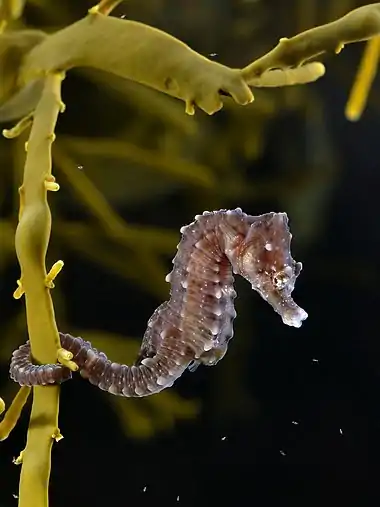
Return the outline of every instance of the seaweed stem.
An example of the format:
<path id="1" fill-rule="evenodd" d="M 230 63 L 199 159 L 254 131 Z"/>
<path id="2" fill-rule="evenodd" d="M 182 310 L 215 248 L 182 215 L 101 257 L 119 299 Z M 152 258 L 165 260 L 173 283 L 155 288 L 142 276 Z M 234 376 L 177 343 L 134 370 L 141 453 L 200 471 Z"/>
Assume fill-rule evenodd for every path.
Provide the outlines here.
<path id="1" fill-rule="evenodd" d="M 16 251 L 21 270 L 22 289 L 25 294 L 25 300 L 29 339 L 31 344 L 31 351 L 35 362 L 40 364 L 55 363 L 61 345 L 55 319 L 53 306 L 45 263 L 46 254 L 51 230 L 51 215 L 48 203 L 46 182 L 54 182 L 51 172 L 51 146 L 54 139 L 54 131 L 61 105 L 61 82 L 64 77 L 64 73 L 52 73 L 45 76 L 45 83 L 41 98 L 34 112 L 33 121 L 28 143 L 23 182 L 19 190 L 20 198 L 19 222 L 15 237 Z M 22 466 L 19 491 L 19 507 L 48 507 L 48 486 L 51 464 L 52 435 L 58 435 L 59 385 L 33 388 L 33 401 L 26 446 L 22 456 Z M 52 275 L 57 271 L 58 265 Z"/>

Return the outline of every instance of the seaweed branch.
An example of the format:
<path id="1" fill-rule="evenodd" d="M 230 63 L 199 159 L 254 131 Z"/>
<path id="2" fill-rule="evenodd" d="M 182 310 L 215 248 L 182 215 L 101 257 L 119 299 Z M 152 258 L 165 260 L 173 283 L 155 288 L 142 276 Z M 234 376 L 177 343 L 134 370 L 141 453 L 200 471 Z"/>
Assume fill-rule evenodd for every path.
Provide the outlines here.
<path id="1" fill-rule="evenodd" d="M 186 101 L 186 111 L 190 114 L 194 114 L 196 104 L 206 112 L 211 114 L 219 110 L 222 106 L 220 91 L 232 96 L 238 104 L 247 104 L 253 100 L 252 92 L 240 75 L 240 71 L 209 60 L 196 52 L 182 42 L 168 34 L 152 27 L 138 22 L 110 17 L 97 13 L 86 17 L 47 38 L 45 42 L 32 49 L 26 57 L 21 72 L 21 81 L 26 83 L 39 77 L 44 73 L 59 70 L 65 70 L 79 66 L 96 68 L 140 83 Z"/>
<path id="2" fill-rule="evenodd" d="M 369 93 L 377 71 L 380 54 L 380 37 L 378 36 L 367 42 L 353 85 L 345 110 L 346 118 L 351 121 L 357 121 L 361 116 L 366 104 Z"/>
<path id="3" fill-rule="evenodd" d="M 117 5 L 121 3 L 123 1 L 121 0 L 101 0 L 100 2 L 89 10 L 89 13 L 95 14 L 98 13 L 106 15 L 110 14 L 113 9 L 117 7 Z"/>
<path id="4" fill-rule="evenodd" d="M 222 95 L 230 96 L 239 104 L 246 105 L 254 100 L 250 86 L 285 86 L 313 82 L 324 74 L 323 63 L 307 61 L 327 52 L 339 53 L 345 44 L 370 39 L 380 33 L 380 3 L 367 5 L 354 10 L 335 21 L 306 31 L 291 38 L 282 38 L 277 46 L 268 53 L 242 69 L 233 69 L 204 57 L 179 40 L 166 33 L 142 23 L 105 16 L 120 2 L 104 0 L 89 11 L 89 15 L 75 23 L 49 36 L 30 49 L 21 62 L 11 67 L 13 77 L 17 74 L 17 82 L 8 83 L 7 92 L 20 93 L 25 102 L 32 101 L 34 107 L 38 97 L 38 84 L 45 73 L 67 70 L 74 67 L 91 67 L 135 81 L 185 101 L 187 114 L 194 114 L 196 105 L 210 115 L 223 107 Z M 31 105 L 23 104 L 25 114 L 29 113 Z M 33 86 L 37 88 L 28 94 L 23 90 Z M 20 98 L 12 107 L 17 109 Z M 4 112 L 0 109 L 0 117 L 4 118 Z M 17 36 L 24 37 L 22 30 Z M 5 119 L 10 114 L 7 109 Z"/>
<path id="5" fill-rule="evenodd" d="M 50 273 L 46 272 L 45 259 L 51 228 L 51 216 L 47 198 L 47 191 L 59 189 L 51 173 L 51 145 L 54 139 L 54 129 L 61 106 L 60 91 L 63 74 L 47 74 L 41 99 L 35 111 L 28 144 L 23 183 L 19 190 L 20 196 L 20 207 L 19 222 L 16 233 L 16 250 L 21 270 L 18 296 L 25 294 L 28 331 L 34 361 L 41 364 L 56 363 L 61 346 L 54 316 L 54 310 L 50 292 L 52 280 L 58 271 L 61 264 Z M 22 455 L 22 467 L 20 483 L 19 507 L 48 506 L 48 486 L 53 438 L 58 434 L 59 386 L 55 385 L 47 387 L 34 387 L 33 392 L 33 402 L 26 447 Z"/>
<path id="6" fill-rule="evenodd" d="M 0 423 L 0 442 L 6 439 L 17 423 L 21 414 L 23 408 L 27 400 L 31 390 L 31 388 L 26 386 L 22 386 L 19 390 L 12 402 L 5 415 Z M 0 399 L 0 414 L 5 408 L 4 402 Z"/>
<path id="7" fill-rule="evenodd" d="M 187 114 L 194 114 L 196 105 L 210 115 L 223 108 L 222 95 L 230 96 L 239 104 L 244 105 L 253 101 L 253 95 L 249 86 L 282 86 L 313 81 L 324 75 L 324 68 L 322 64 L 314 62 L 301 69 L 290 69 L 286 72 L 270 72 L 262 77 L 255 75 L 248 79 L 243 75 L 240 69 L 233 69 L 204 57 L 179 40 L 164 32 L 144 24 L 133 21 L 108 17 L 97 12 L 84 18 L 49 37 L 37 47 L 33 48 L 26 57 L 20 75 L 20 82 L 25 83 L 36 80 L 44 73 L 59 70 L 65 70 L 79 66 L 96 68 L 140 83 L 185 101 Z"/>
<path id="8" fill-rule="evenodd" d="M 246 80 L 253 80 L 267 71 L 274 69 L 285 69 L 302 65 L 307 61 L 326 52 L 332 52 L 339 53 L 346 44 L 370 39 L 380 33 L 380 3 L 370 4 L 351 11 L 347 14 L 335 21 L 303 32 L 291 38 L 281 38 L 278 45 L 272 50 L 243 69 L 242 74 Z"/>

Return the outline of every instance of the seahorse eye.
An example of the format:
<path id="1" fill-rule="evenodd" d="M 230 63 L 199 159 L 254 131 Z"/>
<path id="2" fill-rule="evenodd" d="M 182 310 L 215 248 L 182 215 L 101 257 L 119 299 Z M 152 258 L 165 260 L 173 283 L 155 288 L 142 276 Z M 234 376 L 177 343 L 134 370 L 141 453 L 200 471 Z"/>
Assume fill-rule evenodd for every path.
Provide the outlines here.
<path id="1" fill-rule="evenodd" d="M 274 274 L 272 279 L 274 287 L 278 290 L 281 290 L 285 288 L 288 283 L 289 283 L 290 279 L 289 269 L 287 268 L 284 270 Z"/>

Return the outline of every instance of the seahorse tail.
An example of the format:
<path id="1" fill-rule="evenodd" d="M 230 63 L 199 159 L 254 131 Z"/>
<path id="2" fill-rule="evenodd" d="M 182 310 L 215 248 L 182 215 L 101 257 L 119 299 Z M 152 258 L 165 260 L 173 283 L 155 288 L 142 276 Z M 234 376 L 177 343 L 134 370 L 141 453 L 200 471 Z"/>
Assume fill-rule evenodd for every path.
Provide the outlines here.
<path id="1" fill-rule="evenodd" d="M 78 364 L 81 376 L 87 379 L 94 385 L 112 394 L 127 397 L 140 397 L 156 393 L 172 385 L 175 380 L 181 375 L 188 365 L 188 361 L 184 360 L 176 355 L 169 352 L 167 356 L 159 354 L 152 358 L 143 359 L 139 366 L 129 366 L 111 362 L 103 352 L 98 352 L 88 341 L 84 341 L 82 338 L 60 333 L 61 344 L 67 350 L 73 353 L 73 361 Z M 30 356 L 30 345 L 28 341 L 13 353 L 10 368 L 10 375 L 12 379 L 21 385 L 33 386 L 60 383 L 71 378 L 71 371 L 65 367 L 59 364 L 36 365 L 32 364 Z"/>
<path id="2" fill-rule="evenodd" d="M 59 364 L 55 364 L 35 365 L 31 363 L 30 352 L 30 343 L 28 341 L 13 352 L 10 367 L 10 375 L 11 379 L 23 386 L 47 385 L 50 384 L 60 383 L 71 378 L 71 371 L 67 368 Z"/>

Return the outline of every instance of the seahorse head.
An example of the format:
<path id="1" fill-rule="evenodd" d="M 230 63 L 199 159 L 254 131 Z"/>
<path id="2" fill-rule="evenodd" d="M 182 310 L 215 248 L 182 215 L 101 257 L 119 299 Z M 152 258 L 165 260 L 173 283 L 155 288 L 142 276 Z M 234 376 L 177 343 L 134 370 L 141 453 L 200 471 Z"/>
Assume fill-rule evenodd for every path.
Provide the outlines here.
<path id="1" fill-rule="evenodd" d="M 300 327 L 302 323 L 307 317 L 307 313 L 294 302 L 291 296 L 297 279 L 302 269 L 302 264 L 294 260 L 291 255 L 290 246 L 292 236 L 288 227 L 288 219 L 286 213 L 268 213 L 255 218 L 249 227 L 247 234 L 237 248 L 235 259 L 238 273 L 248 280 L 252 286 L 274 309 L 281 316 L 284 323 L 291 326 Z"/>

